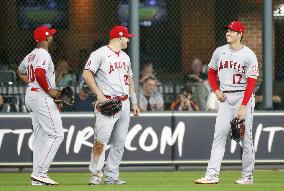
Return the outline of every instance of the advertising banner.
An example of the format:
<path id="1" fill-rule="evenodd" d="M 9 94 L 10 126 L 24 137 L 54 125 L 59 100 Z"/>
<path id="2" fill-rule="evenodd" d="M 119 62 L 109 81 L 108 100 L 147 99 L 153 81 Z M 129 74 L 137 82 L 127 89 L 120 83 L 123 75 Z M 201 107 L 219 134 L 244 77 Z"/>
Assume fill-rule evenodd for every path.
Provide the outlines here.
<path id="1" fill-rule="evenodd" d="M 145 113 L 138 117 L 131 116 L 131 120 L 128 134 L 126 138 L 125 149 L 123 160 L 123 164 L 144 164 L 199 163 L 208 162 L 210 155 L 211 147 L 213 139 L 216 114 L 212 113 Z M 54 162 L 60 164 L 88 164 L 90 157 L 93 143 L 94 125 L 94 119 L 93 114 L 85 113 L 87 114 L 62 114 L 62 118 L 64 130 L 64 139 L 55 157 Z M 32 158 L 33 133 L 31 120 L 29 114 L 22 115 L 0 115 L 0 165 L 19 164 L 31 164 Z M 284 142 L 284 113 L 256 113 L 254 117 L 253 132 L 253 136 L 256 155 L 256 162 L 284 162 L 284 152 L 283 148 Z M 241 158 L 241 145 L 231 140 L 228 134 L 224 158 L 225 162 L 239 161 Z M 107 147 L 107 151 L 111 146 L 111 140 Z"/>

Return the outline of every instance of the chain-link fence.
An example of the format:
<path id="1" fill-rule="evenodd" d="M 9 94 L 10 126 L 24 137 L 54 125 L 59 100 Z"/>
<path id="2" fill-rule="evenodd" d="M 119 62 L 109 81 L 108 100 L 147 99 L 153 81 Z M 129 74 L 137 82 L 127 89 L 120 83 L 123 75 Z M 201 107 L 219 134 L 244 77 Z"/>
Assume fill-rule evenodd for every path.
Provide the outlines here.
<path id="1" fill-rule="evenodd" d="M 207 99 L 210 92 L 206 79 L 207 65 L 216 47 L 226 43 L 223 26 L 233 20 L 242 21 L 246 27 L 243 42 L 254 51 L 258 58 L 261 75 L 258 80 L 257 103 L 257 109 L 261 109 L 263 100 L 262 93 L 262 75 L 263 55 L 262 48 L 263 0 L 175 0 L 140 0 L 139 14 L 140 18 L 140 84 L 142 89 L 148 73 L 152 73 L 157 79 L 157 91 L 161 94 L 164 101 L 164 110 L 173 110 L 177 107 L 175 101 L 179 96 L 181 91 L 188 96 L 192 95 L 194 101 L 187 110 L 206 110 Z M 67 83 L 71 84 L 76 92 L 80 94 L 81 72 L 90 53 L 108 42 L 108 33 L 111 27 L 118 24 L 129 25 L 129 0 L 27 0 L 15 0 L 7 1 L 1 0 L 0 17 L 1 35 L 0 42 L 1 82 L 1 93 L 4 98 L 4 102 L 12 102 L 14 96 L 18 96 L 16 100 L 16 111 L 22 111 L 24 89 L 19 80 L 15 79 L 14 72 L 25 55 L 31 51 L 35 45 L 32 36 L 33 29 L 41 24 L 47 24 L 58 29 L 58 33 L 55 37 L 55 44 L 51 50 L 51 54 L 56 68 L 57 83 L 60 87 Z M 284 21 L 281 15 L 281 5 L 284 1 L 276 0 L 273 2 L 274 16 L 273 32 L 274 64 L 274 109 L 283 109 L 282 95 L 284 95 L 282 82 L 284 78 L 283 65 L 283 35 L 282 28 Z M 5 81 L 11 81 L 10 86 L 15 86 L 8 90 Z M 81 112 L 81 108 L 74 109 Z"/>

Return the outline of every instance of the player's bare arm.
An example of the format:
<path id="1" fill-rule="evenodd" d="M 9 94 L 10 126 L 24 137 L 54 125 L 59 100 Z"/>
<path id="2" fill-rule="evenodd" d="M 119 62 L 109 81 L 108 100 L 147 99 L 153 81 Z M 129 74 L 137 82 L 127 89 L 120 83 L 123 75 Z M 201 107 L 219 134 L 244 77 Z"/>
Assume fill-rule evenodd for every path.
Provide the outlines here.
<path id="1" fill-rule="evenodd" d="M 56 89 L 51 89 L 46 93 L 53 98 L 58 98 L 60 95 L 60 91 Z"/>
<path id="2" fill-rule="evenodd" d="M 246 106 L 242 105 L 241 105 L 239 110 L 237 114 L 238 119 L 242 120 L 245 119 L 245 110 Z"/>
<path id="3" fill-rule="evenodd" d="M 135 90 L 135 86 L 134 81 L 132 77 L 129 77 L 129 89 L 130 97 L 132 105 L 133 113 L 136 117 L 137 116 L 140 114 L 140 109 L 139 109 L 137 100 Z"/>
<path id="4" fill-rule="evenodd" d="M 103 94 L 99 88 L 98 87 L 94 79 L 93 74 L 92 72 L 88 70 L 84 70 L 82 75 L 84 80 L 89 87 L 90 87 L 91 91 L 97 95 L 97 98 L 99 102 L 103 102 L 108 100 Z"/>
<path id="5" fill-rule="evenodd" d="M 224 95 L 222 91 L 218 90 L 217 91 L 216 89 L 215 94 L 217 98 L 220 102 L 224 102 L 226 100 L 226 96 Z"/>
<path id="6" fill-rule="evenodd" d="M 17 71 L 16 71 L 21 81 L 22 81 L 27 84 L 29 83 L 28 77 L 27 74 L 22 74 L 18 68 Z"/>

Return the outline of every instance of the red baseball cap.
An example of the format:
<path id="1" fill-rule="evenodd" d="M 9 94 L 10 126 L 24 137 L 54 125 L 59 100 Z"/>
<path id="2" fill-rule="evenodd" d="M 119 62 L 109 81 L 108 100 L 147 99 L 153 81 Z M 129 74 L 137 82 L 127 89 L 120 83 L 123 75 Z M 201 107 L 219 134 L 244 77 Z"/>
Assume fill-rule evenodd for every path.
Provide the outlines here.
<path id="1" fill-rule="evenodd" d="M 228 29 L 228 28 L 237 32 L 245 33 L 244 32 L 244 25 L 240 22 L 236 21 L 232 21 L 229 25 L 225 25 L 224 28 L 227 29 Z"/>
<path id="2" fill-rule="evenodd" d="M 124 37 L 128 38 L 131 37 L 135 36 L 135 34 L 132 34 L 128 32 L 128 30 L 125 26 L 121 26 L 119 25 L 114 27 L 113 27 L 110 32 L 109 35 L 110 39 Z"/>
<path id="3" fill-rule="evenodd" d="M 34 38 L 36 42 L 44 41 L 48 38 L 46 37 L 53 36 L 56 32 L 58 30 L 54 29 L 50 29 L 46 26 L 41 26 L 37 28 L 34 31 Z"/>

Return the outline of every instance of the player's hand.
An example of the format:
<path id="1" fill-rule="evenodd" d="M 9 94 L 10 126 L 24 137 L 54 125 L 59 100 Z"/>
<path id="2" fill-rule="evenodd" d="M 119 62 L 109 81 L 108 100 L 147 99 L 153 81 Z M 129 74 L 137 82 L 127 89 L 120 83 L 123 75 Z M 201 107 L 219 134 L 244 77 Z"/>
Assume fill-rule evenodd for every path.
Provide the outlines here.
<path id="1" fill-rule="evenodd" d="M 217 90 L 216 89 L 215 94 L 217 98 L 220 102 L 223 102 L 227 99 L 226 96 L 223 94 L 224 93 L 219 90 Z"/>
<path id="2" fill-rule="evenodd" d="M 245 106 L 243 105 L 241 105 L 237 114 L 238 119 L 241 120 L 245 119 Z"/>
<path id="3" fill-rule="evenodd" d="M 98 103 L 104 102 L 109 100 L 103 95 L 99 97 L 98 98 Z"/>
<path id="4" fill-rule="evenodd" d="M 53 98 L 58 98 L 60 95 L 60 91 L 55 89 L 50 89 L 47 94 Z"/>
<path id="5" fill-rule="evenodd" d="M 134 104 L 132 107 L 134 116 L 138 116 L 140 114 L 140 110 L 137 104 Z"/>

